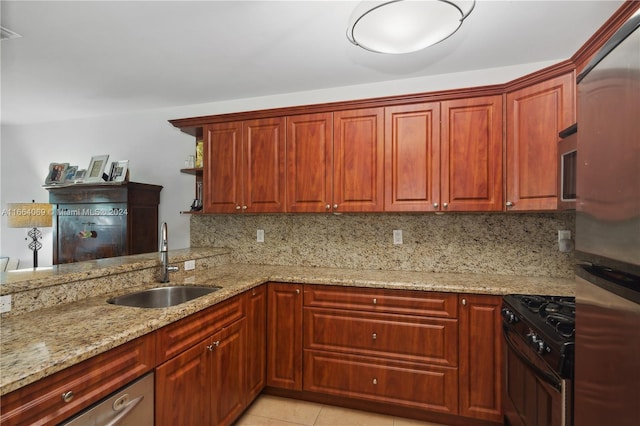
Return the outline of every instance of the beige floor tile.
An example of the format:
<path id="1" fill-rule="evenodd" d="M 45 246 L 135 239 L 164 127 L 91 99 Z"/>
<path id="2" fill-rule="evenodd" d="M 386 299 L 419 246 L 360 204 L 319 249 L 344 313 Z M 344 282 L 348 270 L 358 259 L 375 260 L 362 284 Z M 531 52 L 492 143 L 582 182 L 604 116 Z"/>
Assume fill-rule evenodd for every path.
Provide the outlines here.
<path id="1" fill-rule="evenodd" d="M 298 423 L 293 423 L 280 420 L 263 417 L 249 414 L 246 414 L 233 425 L 235 426 L 298 426 Z"/>
<path id="2" fill-rule="evenodd" d="M 372 413 L 365 412 L 330 406 L 323 406 L 316 422 L 313 426 L 393 426 L 394 422 L 393 417 Z"/>
<path id="3" fill-rule="evenodd" d="M 401 418 L 394 418 L 394 426 L 446 426 L 437 423 L 425 422 L 416 420 Z"/>
<path id="4" fill-rule="evenodd" d="M 245 415 L 257 416 L 292 423 L 308 426 L 313 426 L 322 406 L 320 404 L 277 397 L 269 395 L 262 395 L 250 407 Z"/>

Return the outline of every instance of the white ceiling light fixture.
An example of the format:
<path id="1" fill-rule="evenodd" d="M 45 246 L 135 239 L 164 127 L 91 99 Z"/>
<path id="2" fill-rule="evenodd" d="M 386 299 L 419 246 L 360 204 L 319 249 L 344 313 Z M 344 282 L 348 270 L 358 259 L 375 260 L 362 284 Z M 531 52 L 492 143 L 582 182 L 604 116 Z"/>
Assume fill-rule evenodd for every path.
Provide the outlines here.
<path id="1" fill-rule="evenodd" d="M 379 53 L 401 54 L 418 51 L 442 41 L 455 33 L 465 19 L 471 12 L 475 5 L 475 0 L 468 1 L 448 0 L 396 0 L 392 1 L 364 1 L 357 6 L 350 18 L 347 36 L 352 43 L 367 50 Z"/>

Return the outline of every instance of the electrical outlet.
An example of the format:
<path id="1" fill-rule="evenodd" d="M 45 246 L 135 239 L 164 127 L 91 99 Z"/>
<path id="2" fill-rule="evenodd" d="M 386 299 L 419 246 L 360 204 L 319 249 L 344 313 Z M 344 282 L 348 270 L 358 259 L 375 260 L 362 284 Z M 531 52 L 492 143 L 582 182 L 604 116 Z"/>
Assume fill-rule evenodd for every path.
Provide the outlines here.
<path id="1" fill-rule="evenodd" d="M 403 239 L 402 230 L 393 230 L 393 244 L 396 245 L 402 245 L 403 243 Z"/>
<path id="2" fill-rule="evenodd" d="M 558 230 L 558 240 L 570 240 L 571 238 L 571 231 L 569 230 Z"/>
<path id="3" fill-rule="evenodd" d="M 260 229 L 257 230 L 256 238 L 257 242 L 262 243 L 264 243 L 264 237 L 265 239 L 264 230 Z"/>
<path id="4" fill-rule="evenodd" d="M 196 264 L 195 265 L 195 260 L 189 260 L 184 262 L 184 270 L 187 271 L 191 270 L 195 270 Z"/>
<path id="5" fill-rule="evenodd" d="M 6 295 L 4 296 L 0 296 L 0 313 L 3 313 L 11 311 L 12 300 L 12 296 L 10 295 Z"/>

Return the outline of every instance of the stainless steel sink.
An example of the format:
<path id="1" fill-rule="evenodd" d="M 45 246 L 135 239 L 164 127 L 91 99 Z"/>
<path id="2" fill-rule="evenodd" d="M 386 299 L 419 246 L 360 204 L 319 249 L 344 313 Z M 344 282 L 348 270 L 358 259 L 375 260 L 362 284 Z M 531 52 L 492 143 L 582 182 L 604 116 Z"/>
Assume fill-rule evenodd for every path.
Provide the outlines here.
<path id="1" fill-rule="evenodd" d="M 142 291 L 131 293 L 125 295 L 112 298 L 107 300 L 108 303 L 116 305 L 146 308 L 163 308 L 178 305 L 206 295 L 218 290 L 222 287 L 186 286 L 170 286 L 166 287 L 158 287 Z"/>

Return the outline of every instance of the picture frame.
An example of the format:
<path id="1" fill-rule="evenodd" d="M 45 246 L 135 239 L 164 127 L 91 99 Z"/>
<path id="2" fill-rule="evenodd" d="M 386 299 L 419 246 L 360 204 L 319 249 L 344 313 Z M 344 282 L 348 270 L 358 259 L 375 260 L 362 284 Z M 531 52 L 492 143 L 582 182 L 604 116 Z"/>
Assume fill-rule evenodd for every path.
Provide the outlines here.
<path id="1" fill-rule="evenodd" d="M 46 178 L 45 183 L 47 185 L 61 184 L 64 183 L 66 175 L 66 171 L 70 163 L 50 163 L 49 167 L 49 171 Z"/>
<path id="2" fill-rule="evenodd" d="M 116 182 L 123 182 L 127 181 L 128 171 L 128 160 L 123 160 L 119 161 L 112 161 L 109 176 L 109 181 Z"/>
<path id="3" fill-rule="evenodd" d="M 86 175 L 86 169 L 81 169 L 76 171 L 74 177 L 73 182 L 76 183 L 82 183 Z"/>
<path id="4" fill-rule="evenodd" d="M 78 167 L 78 166 L 73 165 L 75 166 L 70 166 L 66 169 L 64 181 L 65 183 L 74 182 L 76 171 L 77 173 Z"/>
<path id="5" fill-rule="evenodd" d="M 103 181 L 103 175 L 109 155 L 101 155 L 97 156 L 93 156 L 87 169 L 86 174 L 83 180 L 84 183 L 99 182 Z"/>

